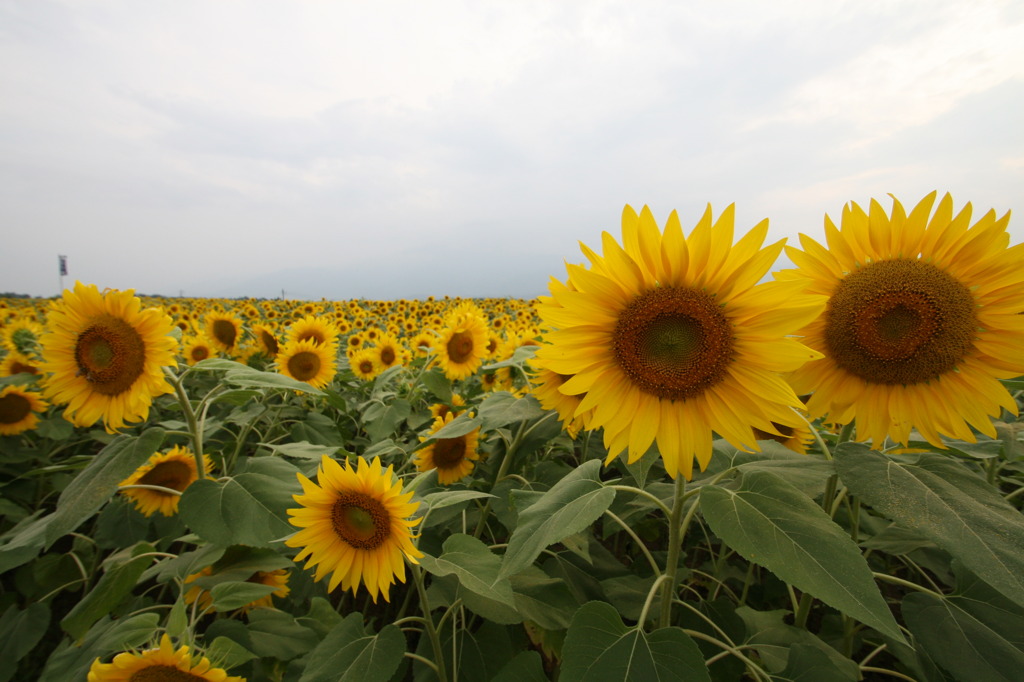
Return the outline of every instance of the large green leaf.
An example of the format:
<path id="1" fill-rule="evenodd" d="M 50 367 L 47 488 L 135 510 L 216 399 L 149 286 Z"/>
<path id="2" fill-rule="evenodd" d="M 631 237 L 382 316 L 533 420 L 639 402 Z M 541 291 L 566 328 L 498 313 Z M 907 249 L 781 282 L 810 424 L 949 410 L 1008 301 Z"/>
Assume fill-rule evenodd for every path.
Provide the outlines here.
<path id="1" fill-rule="evenodd" d="M 573 470 L 519 515 L 519 522 L 510 539 L 501 570 L 502 577 L 512 575 L 531 565 L 545 548 L 588 527 L 608 509 L 615 497 L 615 491 L 603 485 L 598 476 L 601 466 L 600 460 L 589 460 Z"/>
<path id="2" fill-rule="evenodd" d="M 420 563 L 425 570 L 436 576 L 456 575 L 463 587 L 479 595 L 514 608 L 515 603 L 511 586 L 508 579 L 499 577 L 501 558 L 491 552 L 483 542 L 471 536 L 463 534 L 454 534 L 444 541 L 442 554 L 436 558 L 428 555 L 421 558 Z"/>
<path id="3" fill-rule="evenodd" d="M 695 642 L 679 627 L 662 628 L 649 634 L 638 628 L 625 626 L 612 606 L 603 602 L 589 602 L 578 610 L 567 633 L 562 652 L 563 660 L 559 682 L 610 682 L 614 681 L 665 682 L 676 680 L 682 682 L 711 681 L 702 655 Z"/>
<path id="4" fill-rule="evenodd" d="M 269 546 L 272 542 L 298 530 L 288 523 L 286 510 L 297 506 L 291 495 L 301 492 L 296 479 L 284 480 L 258 473 L 244 473 L 226 480 L 199 480 L 190 485 L 182 496 L 179 506 L 179 513 L 182 519 L 197 535 L 211 543 L 223 546 L 237 544 L 259 547 Z"/>
<path id="5" fill-rule="evenodd" d="M 545 411 L 531 394 L 523 398 L 517 398 L 507 391 L 500 391 L 492 394 L 481 403 L 479 410 L 479 417 L 482 421 L 484 430 L 490 431 L 509 424 L 539 417 L 544 415 Z"/>
<path id="6" fill-rule="evenodd" d="M 983 479 L 973 474 L 961 464 L 943 455 L 923 454 L 915 458 L 898 460 L 873 451 L 863 444 L 846 443 L 836 449 L 835 458 L 838 473 L 849 490 L 882 514 L 929 539 L 958 559 L 977 576 L 1018 604 L 1024 605 L 1024 515 L 1004 501 L 1000 494 Z"/>
<path id="7" fill-rule="evenodd" d="M 1010 682 L 1020 679 L 1024 666 L 1024 649 L 1010 641 L 1008 637 L 1019 637 L 1024 628 L 1024 620 L 1018 617 L 1010 622 L 1011 630 L 1004 630 L 998 622 L 985 622 L 960 606 L 957 599 L 944 599 L 930 594 L 915 592 L 905 597 L 902 603 L 902 612 L 909 628 L 926 652 L 941 666 L 960 679 L 975 682 Z"/>
<path id="8" fill-rule="evenodd" d="M 783 580 L 895 639 L 902 640 L 901 632 L 874 580 L 870 569 L 855 543 L 816 503 L 782 479 L 765 471 L 754 470 L 742 475 L 735 490 L 711 484 L 701 489 L 701 509 L 711 529 L 729 546 L 750 561 L 766 567 Z"/>
<path id="9" fill-rule="evenodd" d="M 46 632 L 50 619 L 50 610 L 46 604 L 34 603 L 22 611 L 13 606 L 9 607 L 0 618 L 0 660 L 4 661 L 4 665 L 0 667 L 0 682 L 8 682 L 16 671 L 15 663 L 32 650 Z"/>
<path id="10" fill-rule="evenodd" d="M 300 682 L 385 682 L 391 678 L 401 662 L 406 648 L 406 641 L 400 630 L 392 625 L 387 625 L 376 635 L 366 632 L 363 625 L 363 616 L 359 613 L 352 613 L 334 627 L 310 654 Z"/>
<path id="11" fill-rule="evenodd" d="M 154 454 L 163 442 L 166 433 L 161 428 L 150 428 L 138 436 L 119 435 L 88 464 L 63 491 L 58 500 L 57 507 L 46 530 L 46 548 L 67 533 L 72 531 L 96 512 L 116 493 L 118 485 Z"/>
<path id="12" fill-rule="evenodd" d="M 119 602 L 132 591 L 140 577 L 153 560 L 152 556 L 139 556 L 107 571 L 92 590 L 80 601 L 76 603 L 74 607 L 61 622 L 62 628 L 76 639 L 80 639 L 97 620 L 110 613 Z M 152 551 L 152 546 L 140 544 L 135 553 Z"/>

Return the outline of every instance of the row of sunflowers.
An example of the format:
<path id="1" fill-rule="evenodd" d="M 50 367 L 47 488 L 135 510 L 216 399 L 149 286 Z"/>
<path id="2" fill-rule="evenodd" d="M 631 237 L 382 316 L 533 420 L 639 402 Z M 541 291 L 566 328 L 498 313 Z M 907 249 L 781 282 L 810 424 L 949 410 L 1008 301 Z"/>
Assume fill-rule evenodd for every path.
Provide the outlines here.
<path id="1" fill-rule="evenodd" d="M 56 300 L 0 300 L 0 632 L 9 649 L 0 679 L 168 680 L 619 679 L 1012 679 L 1024 661 L 1024 529 L 1024 462 L 1018 409 L 1024 382 L 1024 245 L 1010 245 L 1009 216 L 981 215 L 933 193 L 913 207 L 848 204 L 838 224 L 825 217 L 825 245 L 801 234 L 799 247 L 766 243 L 767 220 L 736 238 L 732 206 L 715 217 L 709 207 L 686 235 L 675 211 L 661 227 L 649 209 L 623 211 L 621 237 L 608 234 L 538 300 L 452 299 L 322 302 L 153 298 L 79 283 Z M 794 267 L 771 272 L 783 253 Z"/>

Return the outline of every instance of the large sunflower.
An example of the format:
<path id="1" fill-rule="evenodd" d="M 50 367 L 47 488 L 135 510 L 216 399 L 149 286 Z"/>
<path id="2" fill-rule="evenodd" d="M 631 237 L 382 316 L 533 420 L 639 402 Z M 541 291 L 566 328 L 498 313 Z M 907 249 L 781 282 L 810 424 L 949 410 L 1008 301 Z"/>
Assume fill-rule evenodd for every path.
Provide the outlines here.
<path id="1" fill-rule="evenodd" d="M 415 461 L 418 470 L 422 472 L 437 468 L 438 482 L 443 485 L 449 485 L 470 474 L 474 468 L 474 462 L 479 459 L 478 446 L 479 428 L 466 434 L 450 438 L 436 439 L 417 453 Z M 451 410 L 441 416 L 436 416 L 428 434 L 433 434 L 452 422 L 456 415 Z M 429 435 L 420 439 L 422 443 L 429 439 Z"/>
<path id="2" fill-rule="evenodd" d="M 118 486 L 158 486 L 183 493 L 188 486 L 198 479 L 197 468 L 195 458 L 189 449 L 179 446 L 175 446 L 165 453 L 156 452 L 127 478 L 121 482 Z M 133 487 L 121 490 L 144 516 L 150 516 L 156 512 L 169 517 L 177 513 L 180 495 L 149 488 Z M 204 477 L 212 468 L 212 461 L 204 454 Z"/>
<path id="3" fill-rule="evenodd" d="M 7 436 L 16 435 L 36 428 L 39 421 L 37 413 L 44 411 L 49 404 L 25 385 L 8 385 L 0 390 L 0 435 Z"/>
<path id="4" fill-rule="evenodd" d="M 193 654 L 186 644 L 175 650 L 168 634 L 163 634 L 158 647 L 137 653 L 126 652 L 116 655 L 110 664 L 101 663 L 97 657 L 92 664 L 87 677 L 87 682 L 193 682 L 245 682 L 244 677 L 228 676 L 223 668 L 214 667 L 208 658 L 199 654 Z"/>
<path id="5" fill-rule="evenodd" d="M 40 369 L 51 374 L 44 381 L 44 394 L 58 404 L 68 404 L 63 416 L 77 426 L 89 426 L 102 418 L 108 431 L 122 428 L 126 423 L 147 419 L 153 397 L 173 391 L 161 367 L 176 365 L 175 356 L 177 342 L 170 334 L 173 327 L 170 317 L 158 308 L 141 309 L 141 303 L 132 290 L 99 292 L 95 285 L 87 286 L 77 282 L 73 291 L 65 290 L 63 299 L 52 305 L 48 317 L 48 331 L 42 338 L 44 363 Z"/>
<path id="6" fill-rule="evenodd" d="M 627 205 L 622 220 L 623 245 L 604 232 L 602 256 L 583 246 L 592 267 L 568 265 L 569 283 L 550 287 L 552 295 L 537 306 L 548 329 L 534 364 L 567 378 L 558 388 L 562 394 L 581 397 L 573 416 L 591 414 L 589 428 L 603 428 L 609 462 L 627 449 L 629 462 L 637 461 L 655 441 L 669 475 L 691 477 L 694 456 L 703 470 L 711 458 L 713 432 L 740 448 L 757 448 L 752 428 L 774 433 L 773 422 L 795 427 L 803 421 L 793 410 L 803 405 L 779 373 L 791 371 L 819 354 L 786 336 L 819 313 L 824 297 L 803 295 L 803 285 L 792 282 L 756 283 L 766 274 L 782 249 L 782 241 L 762 249 L 768 223 L 764 220 L 733 246 L 734 207 L 730 206 L 713 224 L 710 205 L 688 238 L 684 237 L 676 212 L 671 213 L 663 234 L 646 206 L 639 216 Z"/>
<path id="7" fill-rule="evenodd" d="M 471 309 L 467 308 L 449 317 L 447 327 L 443 330 L 437 345 L 437 361 L 448 379 L 453 380 L 467 378 L 476 372 L 487 353 L 487 326 L 483 317 Z"/>
<path id="8" fill-rule="evenodd" d="M 779 277 L 807 283 L 813 291 L 829 296 L 827 309 L 801 331 L 807 344 L 825 355 L 797 371 L 790 380 L 798 392 L 813 392 L 807 406 L 813 418 L 828 413 L 831 421 L 844 424 L 856 419 L 857 437 L 881 445 L 887 436 L 906 445 L 914 428 L 931 444 L 942 447 L 941 434 L 974 442 L 970 425 L 993 438 L 997 436 L 991 420 L 1003 407 L 1016 415 L 1017 404 L 998 380 L 1024 375 L 1024 300 L 1024 244 L 1009 247 L 1008 213 L 998 220 L 991 210 L 972 226 L 970 203 L 954 216 L 952 197 L 945 194 L 932 214 L 936 193 L 929 194 L 908 214 L 895 198 L 891 216 L 873 199 L 867 212 L 853 202 L 842 209 L 841 230 L 826 216 L 827 248 L 801 234 L 802 250 L 791 248 L 786 252 L 799 269 L 780 272 Z"/>
<path id="9" fill-rule="evenodd" d="M 279 372 L 284 375 L 309 384 L 316 388 L 322 388 L 328 385 L 335 375 L 337 370 L 336 364 L 336 347 L 329 344 L 322 345 L 311 339 L 289 342 L 282 346 L 275 360 Z"/>
<path id="10" fill-rule="evenodd" d="M 356 468 L 340 464 L 324 454 L 318 473 L 318 485 L 298 473 L 304 494 L 293 497 L 302 507 L 288 510 L 291 524 L 301 529 L 284 543 L 289 546 L 302 548 L 294 560 L 298 562 L 308 557 L 306 568 L 316 566 L 315 580 L 319 581 L 332 572 L 327 591 L 333 591 L 338 585 L 355 593 L 360 584 L 365 584 L 375 603 L 379 592 L 388 602 L 390 587 L 396 579 L 405 582 L 403 557 L 414 563 L 423 555 L 412 543 L 411 530 L 421 519 L 407 520 L 420 505 L 410 502 L 413 492 L 403 493 L 401 481 L 396 479 L 391 465 L 384 472 L 378 457 L 369 462 L 361 458 Z"/>

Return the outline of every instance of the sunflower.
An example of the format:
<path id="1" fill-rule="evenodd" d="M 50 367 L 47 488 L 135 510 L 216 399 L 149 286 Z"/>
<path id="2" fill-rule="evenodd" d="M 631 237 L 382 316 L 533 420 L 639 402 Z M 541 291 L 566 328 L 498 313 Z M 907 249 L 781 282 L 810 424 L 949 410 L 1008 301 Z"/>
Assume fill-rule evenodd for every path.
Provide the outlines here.
<path id="1" fill-rule="evenodd" d="M 560 387 L 572 376 L 562 375 L 545 368 L 538 368 L 530 375 L 530 391 L 536 398 L 542 407 L 547 410 L 554 410 L 567 433 L 574 439 L 582 428 L 587 428 L 592 411 L 576 416 L 576 410 L 582 401 L 582 396 L 572 395 L 567 395 L 561 392 Z"/>
<path id="2" fill-rule="evenodd" d="M 259 323 L 252 326 L 252 332 L 263 352 L 270 357 L 276 356 L 279 351 L 279 346 L 274 327 L 268 324 Z"/>
<path id="3" fill-rule="evenodd" d="M 807 426 L 795 427 L 774 423 L 772 425 L 777 433 L 771 433 L 755 428 L 754 435 L 757 440 L 772 440 L 799 454 L 806 454 L 814 439 L 812 434 Z"/>
<path id="4" fill-rule="evenodd" d="M 354 375 L 364 381 L 372 381 L 384 371 L 384 367 L 380 364 L 377 352 L 371 348 L 365 348 L 354 353 L 349 361 L 350 368 Z"/>
<path id="5" fill-rule="evenodd" d="M 484 318 L 464 305 L 463 312 L 449 317 L 447 327 L 443 330 L 437 345 L 437 360 L 449 380 L 466 379 L 476 372 L 487 353 L 487 326 Z"/>
<path id="6" fill-rule="evenodd" d="M 339 333 L 337 329 L 332 323 L 325 319 L 318 318 L 312 315 L 308 315 L 293 322 L 287 329 L 287 341 L 291 342 L 295 341 L 312 340 L 319 345 L 331 346 L 336 348 L 338 341 Z"/>
<path id="7" fill-rule="evenodd" d="M 417 453 L 415 461 L 418 470 L 422 472 L 437 468 L 438 482 L 443 485 L 452 484 L 470 474 L 474 468 L 474 461 L 479 460 L 478 446 L 479 428 L 469 433 L 451 438 L 438 438 Z M 454 420 L 455 414 L 450 411 L 443 415 L 436 417 L 428 433 L 432 435 Z M 429 440 L 430 436 L 420 438 L 421 443 Z"/>
<path id="8" fill-rule="evenodd" d="M 329 384 L 336 373 L 336 347 L 329 345 L 321 345 L 311 339 L 289 342 L 282 346 L 275 360 L 278 371 L 282 374 L 297 380 L 305 382 L 316 388 L 322 388 Z"/>
<path id="9" fill-rule="evenodd" d="M 397 338 L 390 334 L 383 334 L 376 340 L 376 345 L 374 349 L 381 365 L 386 369 L 398 365 L 404 364 L 408 359 L 408 352 L 402 345 Z"/>
<path id="10" fill-rule="evenodd" d="M 141 308 L 141 303 L 132 290 L 99 292 L 95 285 L 86 286 L 77 281 L 74 291 L 65 290 L 63 298 L 52 305 L 48 317 L 48 332 L 41 337 L 44 361 L 40 369 L 51 374 L 44 381 L 44 394 L 58 404 L 68 404 L 63 416 L 77 426 L 89 426 L 102 418 L 108 431 L 122 428 L 126 423 L 147 419 L 152 398 L 173 391 L 161 368 L 175 365 L 176 338 L 170 336 L 173 326 L 170 318 L 159 308 Z"/>
<path id="11" fill-rule="evenodd" d="M 447 403 L 436 403 L 430 406 L 431 415 L 435 418 L 440 417 L 444 417 L 449 413 L 453 413 L 457 416 L 461 412 L 465 410 L 466 406 L 465 400 L 460 394 L 452 393 L 451 400 Z"/>
<path id="12" fill-rule="evenodd" d="M 284 598 L 290 593 L 290 588 L 287 583 L 290 573 L 282 568 L 274 571 L 256 571 L 246 578 L 245 582 L 275 587 L 274 591 L 240 607 L 239 611 L 245 613 L 258 608 L 273 608 L 273 596 Z M 199 579 L 211 576 L 215 574 L 213 566 L 208 566 L 198 572 L 187 576 L 184 581 L 184 586 L 189 588 L 183 597 L 186 604 L 191 604 L 197 601 L 201 610 L 205 612 L 216 612 L 212 607 L 213 599 L 209 590 L 193 583 Z"/>
<path id="13" fill-rule="evenodd" d="M 423 555 L 412 543 L 411 530 L 421 519 L 407 520 L 420 505 L 410 501 L 414 492 L 403 493 L 401 481 L 396 479 L 391 465 L 384 472 L 378 457 L 369 462 L 359 457 L 358 467 L 350 467 L 349 461 L 342 465 L 324 454 L 319 468 L 317 485 L 301 474 L 297 474 L 305 494 L 293 496 L 301 508 L 288 510 L 291 524 L 301 529 L 285 542 L 286 546 L 302 548 L 294 560 L 298 562 L 309 556 L 306 568 L 316 566 L 315 582 L 332 572 L 327 591 L 332 591 L 339 585 L 355 593 L 360 584 L 365 584 L 375 604 L 379 592 L 388 602 L 390 588 L 395 579 L 405 582 L 404 557 L 414 564 Z"/>
<path id="14" fill-rule="evenodd" d="M 2 337 L 3 345 L 11 350 L 27 354 L 35 352 L 38 346 L 39 338 L 44 331 L 43 327 L 31 319 L 21 318 L 13 321 L 3 328 Z"/>
<path id="15" fill-rule="evenodd" d="M 0 364 L 0 376 L 11 376 L 22 373 L 35 375 L 40 373 L 40 363 L 30 357 L 16 351 L 9 351 Z"/>
<path id="16" fill-rule="evenodd" d="M 438 336 L 433 332 L 429 330 L 424 330 L 413 336 L 409 344 L 415 353 L 417 357 L 427 357 L 433 353 L 438 342 Z"/>
<path id="17" fill-rule="evenodd" d="M 188 365 L 195 365 L 196 363 L 209 358 L 217 357 L 218 353 L 213 344 L 203 335 L 182 339 L 182 354 Z"/>
<path id="18" fill-rule="evenodd" d="M 44 411 L 48 406 L 47 402 L 25 385 L 8 385 L 0 390 L 0 435 L 7 436 L 16 435 L 36 428 L 39 420 L 37 413 Z"/>
<path id="19" fill-rule="evenodd" d="M 94 660 L 88 673 L 87 682 L 204 682 L 245 682 L 245 678 L 234 676 L 227 676 L 225 669 L 214 667 L 208 658 L 197 653 L 193 654 L 188 646 L 184 645 L 175 650 L 168 635 L 163 633 L 158 647 L 146 650 L 138 653 L 126 652 L 116 655 L 110 664 L 101 663 L 98 658 Z"/>
<path id="20" fill-rule="evenodd" d="M 242 333 L 242 322 L 240 318 L 232 313 L 214 311 L 206 314 L 205 319 L 205 336 L 209 339 L 221 350 L 231 352 L 240 340 Z"/>
<path id="21" fill-rule="evenodd" d="M 971 426 L 995 439 L 996 432 L 991 420 L 1004 408 L 1016 415 L 1017 404 L 999 380 L 1024 375 L 1024 292 L 1024 243 L 1009 247 L 1008 213 L 998 219 L 992 210 L 971 226 L 972 207 L 969 203 L 954 217 L 952 196 L 946 194 L 932 213 L 936 195 L 933 191 L 908 214 L 894 197 L 891 216 L 873 199 L 867 213 L 854 202 L 843 208 L 840 231 L 826 215 L 827 248 L 801 234 L 802 250 L 791 248 L 786 251 L 798 269 L 779 273 L 780 277 L 810 284 L 811 290 L 829 296 L 826 310 L 800 332 L 807 344 L 825 355 L 797 371 L 790 380 L 798 392 L 813 392 L 806 406 L 814 419 L 826 413 L 831 421 L 844 424 L 856 419 L 858 440 L 869 439 L 879 447 L 887 436 L 906 445 L 914 428 L 931 444 L 942 448 L 942 435 L 975 442 Z"/>
<path id="22" fill-rule="evenodd" d="M 768 221 L 761 222 L 733 246 L 734 209 L 731 205 L 713 224 L 710 205 L 688 238 L 684 237 L 677 214 L 672 212 L 663 233 L 646 206 L 639 216 L 627 205 L 622 216 L 623 247 L 609 233 L 603 233 L 603 256 L 582 245 L 592 267 L 568 265 L 569 283 L 551 286 L 552 296 L 537 306 L 547 330 L 533 365 L 569 377 L 557 388 L 562 394 L 581 398 L 572 416 L 590 415 L 590 429 L 603 428 L 609 462 L 626 450 L 633 463 L 655 442 L 670 476 L 691 477 L 694 457 L 704 470 L 711 458 L 713 432 L 742 449 L 756 449 L 752 427 L 773 433 L 772 422 L 796 427 L 803 421 L 793 410 L 803 405 L 779 373 L 791 370 L 820 355 L 787 336 L 793 328 L 813 319 L 823 305 L 823 297 L 802 294 L 803 285 L 789 282 L 756 283 L 766 274 L 782 249 L 783 241 L 762 249 Z"/>
<path id="23" fill-rule="evenodd" d="M 179 446 L 175 446 L 165 453 L 156 452 L 129 476 L 119 484 L 122 494 L 131 499 L 138 511 L 148 517 L 159 511 L 164 516 L 170 517 L 177 513 L 180 495 L 149 488 L 140 487 L 123 488 L 127 486 L 157 486 L 174 490 L 182 493 L 198 478 L 195 458 L 189 449 Z M 212 461 L 204 454 L 204 477 L 212 468 Z"/>

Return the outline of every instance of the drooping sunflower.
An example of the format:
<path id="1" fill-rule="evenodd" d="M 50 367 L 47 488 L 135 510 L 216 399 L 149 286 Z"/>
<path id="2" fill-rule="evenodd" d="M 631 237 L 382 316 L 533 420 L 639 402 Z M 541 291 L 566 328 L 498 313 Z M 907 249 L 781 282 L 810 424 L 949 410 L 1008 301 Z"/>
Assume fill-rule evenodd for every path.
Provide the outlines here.
<path id="1" fill-rule="evenodd" d="M 329 345 L 321 345 L 311 339 L 289 342 L 282 346 L 275 360 L 278 371 L 282 374 L 297 380 L 305 382 L 316 388 L 323 388 L 333 379 L 337 371 L 336 362 L 336 347 Z"/>
<path id="2" fill-rule="evenodd" d="M 175 446 L 165 453 L 156 452 L 127 478 L 121 482 L 118 486 L 157 486 L 174 490 L 183 493 L 198 477 L 195 458 L 189 449 L 179 446 Z M 157 512 L 169 517 L 177 513 L 180 495 L 142 487 L 121 489 L 121 493 L 130 499 L 138 511 L 147 517 Z M 212 461 L 204 454 L 204 477 L 212 468 Z"/>
<path id="3" fill-rule="evenodd" d="M 218 311 L 210 311 L 205 316 L 205 336 L 209 339 L 221 350 L 231 352 L 242 338 L 242 321 L 236 314 Z"/>
<path id="4" fill-rule="evenodd" d="M 991 210 L 971 226 L 972 207 L 969 203 L 955 216 L 952 197 L 946 193 L 932 213 L 936 195 L 933 191 L 907 213 L 894 197 L 891 216 L 873 199 L 867 212 L 851 201 L 842 211 L 841 230 L 826 216 L 827 248 L 801 234 L 802 249 L 786 249 L 797 269 L 780 272 L 778 277 L 809 283 L 811 290 L 829 297 L 826 310 L 800 331 L 806 343 L 825 356 L 798 369 L 790 380 L 798 392 L 813 392 L 806 408 L 815 419 L 827 412 L 830 421 L 844 424 L 856 419 L 857 438 L 880 446 L 887 436 L 906 445 L 914 428 L 932 445 L 942 447 L 942 434 L 974 442 L 971 426 L 995 439 L 996 433 L 991 420 L 1003 407 L 1016 415 L 1016 403 L 999 380 L 1024 375 L 1024 306 L 1024 243 L 1009 247 L 1008 212 L 999 219 Z"/>
<path id="5" fill-rule="evenodd" d="M 470 474 L 475 466 L 474 462 L 479 459 L 478 445 L 479 427 L 469 433 L 451 438 L 438 438 L 416 453 L 415 462 L 418 470 L 422 472 L 437 469 L 438 482 L 443 485 L 450 485 Z M 436 417 L 426 437 L 420 437 L 421 442 L 429 441 L 429 437 L 454 420 L 455 416 L 450 410 L 443 416 Z"/>
<path id="6" fill-rule="evenodd" d="M 450 316 L 438 342 L 436 360 L 449 380 L 464 379 L 476 372 L 487 353 L 487 326 L 483 317 L 468 309 L 463 312 Z"/>
<path id="7" fill-rule="evenodd" d="M 38 413 L 42 412 L 48 407 L 48 403 L 26 385 L 9 385 L 0 389 L 0 435 L 9 436 L 19 434 L 36 428 L 39 422 Z"/>
<path id="8" fill-rule="evenodd" d="M 252 325 L 252 332 L 257 342 L 264 353 L 270 357 L 275 357 L 279 351 L 279 344 L 274 327 L 268 324 L 260 323 Z"/>
<path id="9" fill-rule="evenodd" d="M 363 348 L 353 354 L 349 360 L 349 365 L 351 370 L 355 376 L 364 381 L 372 381 L 384 371 L 384 367 L 380 364 L 378 356 L 375 350 L 371 348 Z"/>
<path id="10" fill-rule="evenodd" d="M 168 634 L 162 634 L 158 647 L 139 652 L 124 652 L 116 655 L 111 663 L 103 664 L 97 657 L 90 667 L 87 678 L 89 682 L 245 682 L 244 678 L 236 676 L 228 676 L 223 668 L 214 667 L 208 658 L 198 653 L 193 653 L 186 644 L 175 650 Z"/>
<path id="11" fill-rule="evenodd" d="M 44 394 L 56 404 L 68 404 L 63 416 L 77 426 L 89 426 L 102 418 L 108 431 L 122 428 L 125 423 L 146 420 L 153 398 L 173 391 L 161 368 L 175 365 L 176 338 L 170 336 L 173 326 L 170 318 L 159 308 L 141 308 L 141 303 L 132 290 L 99 292 L 96 286 L 76 283 L 74 290 L 65 290 L 63 299 L 53 304 L 48 315 L 48 332 L 42 336 L 43 358 L 42 370 L 50 375 L 44 379 Z"/>
<path id="12" fill-rule="evenodd" d="M 291 592 L 288 585 L 289 571 L 282 569 L 272 571 L 256 571 L 246 578 L 245 582 L 275 587 L 274 591 L 240 607 L 239 612 L 246 613 L 257 608 L 273 608 L 273 596 L 283 598 Z M 217 612 L 212 608 L 213 600 L 211 592 L 199 585 L 194 584 L 196 580 L 216 574 L 213 566 L 207 566 L 201 570 L 186 577 L 183 585 L 188 588 L 184 596 L 185 603 L 190 605 L 197 601 L 200 609 L 211 612 Z"/>
<path id="13" fill-rule="evenodd" d="M 623 245 L 604 232 L 602 256 L 583 246 L 592 267 L 568 265 L 569 283 L 551 287 L 551 297 L 537 305 L 547 330 L 533 365 L 569 377 L 557 388 L 562 394 L 581 397 L 573 416 L 590 415 L 590 429 L 603 428 L 609 462 L 626 450 L 630 463 L 640 458 L 655 441 L 669 475 L 690 478 L 695 457 L 703 470 L 710 460 L 714 432 L 741 449 L 757 449 L 752 427 L 773 433 L 772 422 L 796 427 L 803 422 L 793 410 L 803 405 L 780 375 L 820 355 L 786 335 L 816 316 L 825 299 L 804 294 L 802 283 L 760 281 L 782 251 L 782 241 L 761 249 L 768 230 L 764 220 L 733 245 L 734 210 L 731 205 L 713 224 L 710 205 L 688 238 L 684 237 L 676 212 L 672 212 L 662 233 L 647 206 L 639 215 L 627 205 L 622 218 Z"/>
<path id="14" fill-rule="evenodd" d="M 318 472 L 318 484 L 297 473 L 305 494 L 293 496 L 301 508 L 288 510 L 290 523 L 301 530 L 284 542 L 287 546 L 301 548 L 294 561 L 298 562 L 308 557 L 306 568 L 316 567 L 315 582 L 331 573 L 327 591 L 333 591 L 338 585 L 355 593 L 360 584 L 365 584 L 375 603 L 379 592 L 388 602 L 390 588 L 396 580 L 405 581 L 404 558 L 415 564 L 423 555 L 412 543 L 412 529 L 421 519 L 408 520 L 420 504 L 410 502 L 414 492 L 405 493 L 391 466 L 384 472 L 378 457 L 369 462 L 360 457 L 356 468 L 346 462 L 343 466 L 324 454 Z"/>

